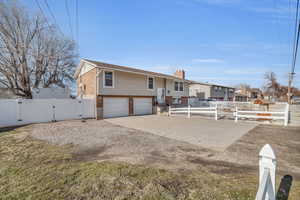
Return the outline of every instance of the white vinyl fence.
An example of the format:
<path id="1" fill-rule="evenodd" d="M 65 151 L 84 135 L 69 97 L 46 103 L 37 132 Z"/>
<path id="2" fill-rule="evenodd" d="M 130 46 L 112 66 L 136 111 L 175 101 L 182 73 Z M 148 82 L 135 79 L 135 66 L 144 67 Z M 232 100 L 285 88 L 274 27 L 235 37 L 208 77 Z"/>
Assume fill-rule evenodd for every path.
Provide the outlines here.
<path id="1" fill-rule="evenodd" d="M 18 99 L 16 100 L 8 99 L 6 100 L 0 100 L 0 127 L 8 126 L 12 126 L 26 124 L 42 122 L 47 122 L 65 120 L 73 119 L 90 118 L 95 118 L 95 107 L 94 100 L 88 99 L 24 99 Z"/>
<path id="2" fill-rule="evenodd" d="M 247 118 L 262 119 L 281 120 L 285 121 L 284 122 L 284 126 L 286 126 L 288 125 L 289 115 L 289 104 L 286 104 L 286 106 L 285 110 L 280 112 L 278 111 L 274 112 L 266 111 L 248 110 L 239 110 L 237 106 L 234 114 L 235 118 L 235 122 L 237 122 L 239 118 Z"/>
<path id="3" fill-rule="evenodd" d="M 256 200 L 275 200 L 276 198 L 275 183 L 276 167 L 277 163 L 275 154 L 274 154 L 273 150 L 269 144 L 266 144 L 261 150 L 259 154 L 259 185 L 258 190 L 256 196 Z"/>
<path id="4" fill-rule="evenodd" d="M 172 108 L 173 107 L 169 106 L 169 116 L 171 116 L 173 114 L 188 114 L 186 115 L 190 118 L 192 114 L 213 114 L 215 116 L 215 120 L 218 120 L 218 109 L 217 105 L 213 107 L 191 107 L 189 104 L 188 107 L 184 107 Z"/>

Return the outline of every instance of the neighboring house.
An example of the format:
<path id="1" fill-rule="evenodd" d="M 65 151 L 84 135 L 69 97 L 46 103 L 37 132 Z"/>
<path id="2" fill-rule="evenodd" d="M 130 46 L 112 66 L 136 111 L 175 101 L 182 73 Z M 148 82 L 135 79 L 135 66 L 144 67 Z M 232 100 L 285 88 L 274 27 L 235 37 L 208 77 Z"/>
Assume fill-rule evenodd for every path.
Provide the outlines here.
<path id="1" fill-rule="evenodd" d="M 257 99 L 262 98 L 262 91 L 258 88 L 242 88 L 235 91 L 235 101 L 249 101 Z"/>
<path id="2" fill-rule="evenodd" d="M 198 82 L 192 81 L 189 85 L 189 93 L 190 97 L 194 97 L 202 99 L 212 99 L 219 100 L 232 101 L 234 97 L 235 88 L 231 87 L 224 86 L 220 85 L 205 83 Z"/>
<path id="3" fill-rule="evenodd" d="M 32 98 L 35 99 L 50 99 L 48 98 L 62 99 L 71 98 L 71 91 L 68 87 L 64 88 L 55 87 L 51 88 L 36 88 L 32 89 Z"/>
<path id="4" fill-rule="evenodd" d="M 82 59 L 75 73 L 75 78 L 77 82 L 77 96 L 83 98 L 96 98 L 97 118 L 104 118 L 124 116 L 137 115 L 151 114 L 155 112 L 155 105 L 187 104 L 189 93 L 188 85 L 189 81 L 185 80 L 185 72 L 182 70 L 178 70 L 174 75 L 170 75 L 142 70 L 134 68 L 121 66 L 83 59 Z"/>
<path id="5" fill-rule="evenodd" d="M 0 86 L 0 99 L 12 99 L 19 98 L 15 95 L 14 95 L 12 91 L 7 88 L 1 88 Z"/>

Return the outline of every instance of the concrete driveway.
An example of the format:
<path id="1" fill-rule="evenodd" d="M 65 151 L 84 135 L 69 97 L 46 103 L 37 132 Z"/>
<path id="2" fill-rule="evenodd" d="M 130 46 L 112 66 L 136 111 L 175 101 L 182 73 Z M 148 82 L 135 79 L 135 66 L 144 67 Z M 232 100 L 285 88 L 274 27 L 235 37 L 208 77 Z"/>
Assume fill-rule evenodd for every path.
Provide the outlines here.
<path id="1" fill-rule="evenodd" d="M 234 121 L 226 120 L 220 120 L 216 121 L 212 119 L 205 119 L 198 117 L 187 118 L 182 116 L 174 116 L 170 117 L 166 116 L 150 115 L 146 116 L 137 116 L 117 118 L 105 119 L 107 121 L 119 125 L 126 127 L 135 129 L 140 130 L 154 134 L 178 140 L 187 142 L 192 144 L 199 145 L 203 147 L 218 151 L 223 151 L 232 144 L 245 134 L 257 125 L 254 123 L 242 123 L 244 122 L 235 123 Z"/>

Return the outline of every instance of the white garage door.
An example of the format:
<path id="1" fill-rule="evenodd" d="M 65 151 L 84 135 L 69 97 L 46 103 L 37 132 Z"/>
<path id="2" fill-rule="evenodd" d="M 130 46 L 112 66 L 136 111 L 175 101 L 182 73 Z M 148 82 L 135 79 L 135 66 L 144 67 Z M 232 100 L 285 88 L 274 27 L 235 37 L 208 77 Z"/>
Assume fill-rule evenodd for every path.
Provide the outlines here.
<path id="1" fill-rule="evenodd" d="M 105 98 L 104 96 L 103 105 L 103 116 L 104 118 L 119 117 L 128 116 L 129 114 L 129 99 L 127 98 Z"/>
<path id="2" fill-rule="evenodd" d="M 141 115 L 152 114 L 152 98 L 134 98 L 134 115 Z"/>

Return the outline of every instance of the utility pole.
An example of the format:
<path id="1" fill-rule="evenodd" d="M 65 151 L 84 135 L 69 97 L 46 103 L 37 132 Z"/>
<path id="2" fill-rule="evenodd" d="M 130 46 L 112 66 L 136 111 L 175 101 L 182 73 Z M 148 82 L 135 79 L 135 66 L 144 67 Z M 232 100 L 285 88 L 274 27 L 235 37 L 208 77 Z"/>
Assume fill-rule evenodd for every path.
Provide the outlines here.
<path id="1" fill-rule="evenodd" d="M 292 72 L 290 73 L 289 74 L 288 89 L 288 94 L 287 92 L 288 98 L 288 103 L 291 104 L 291 99 L 292 93 L 291 89 L 292 85 L 293 77 L 295 73 L 293 72 Z"/>

